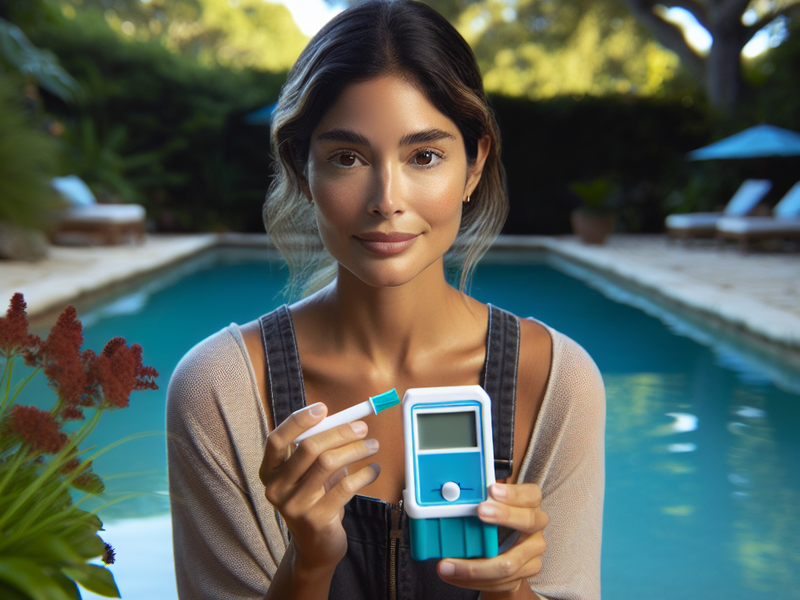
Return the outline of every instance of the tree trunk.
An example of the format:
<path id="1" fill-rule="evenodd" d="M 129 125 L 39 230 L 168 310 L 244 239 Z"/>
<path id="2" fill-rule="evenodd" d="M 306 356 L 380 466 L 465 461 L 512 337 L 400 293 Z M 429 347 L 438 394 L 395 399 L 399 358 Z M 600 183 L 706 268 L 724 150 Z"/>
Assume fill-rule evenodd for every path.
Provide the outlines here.
<path id="1" fill-rule="evenodd" d="M 706 80 L 705 84 L 711 106 L 732 115 L 736 109 L 740 100 L 744 84 L 741 69 L 741 51 L 745 44 L 746 32 L 741 22 L 730 19 L 720 19 L 716 22 L 710 24 L 710 32 L 713 38 L 713 42 L 706 60 Z"/>

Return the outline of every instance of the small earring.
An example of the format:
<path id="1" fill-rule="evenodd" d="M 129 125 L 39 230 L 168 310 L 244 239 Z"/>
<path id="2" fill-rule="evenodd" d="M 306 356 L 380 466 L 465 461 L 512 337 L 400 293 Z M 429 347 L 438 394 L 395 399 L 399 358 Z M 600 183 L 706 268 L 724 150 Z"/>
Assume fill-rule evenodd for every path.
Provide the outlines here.
<path id="1" fill-rule="evenodd" d="M 465 203 L 469 203 L 471 198 L 471 197 L 469 194 L 467 198 L 465 201 Z"/>

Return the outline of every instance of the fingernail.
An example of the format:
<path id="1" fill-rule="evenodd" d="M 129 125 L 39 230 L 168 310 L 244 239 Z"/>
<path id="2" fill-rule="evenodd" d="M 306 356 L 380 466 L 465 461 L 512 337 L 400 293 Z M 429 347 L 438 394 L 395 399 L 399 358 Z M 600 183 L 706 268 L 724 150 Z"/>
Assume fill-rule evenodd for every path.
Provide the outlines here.
<path id="1" fill-rule="evenodd" d="M 379 444 L 378 440 L 374 439 L 369 439 L 364 442 L 369 451 L 374 453 L 375 451 L 376 453 L 379 448 Z"/>
<path id="2" fill-rule="evenodd" d="M 455 573 L 455 564 L 446 561 L 441 563 L 439 567 L 439 571 L 442 576 L 448 577 L 452 577 Z"/>
<path id="3" fill-rule="evenodd" d="M 481 516 L 490 517 L 495 517 L 498 511 L 497 511 L 496 507 L 486 504 L 482 504 L 478 506 L 478 511 Z"/>
<path id="4" fill-rule="evenodd" d="M 358 435 L 364 435 L 368 431 L 368 427 L 365 423 L 360 421 L 355 422 L 351 423 L 352 430 Z"/>
<path id="5" fill-rule="evenodd" d="M 309 407 L 309 412 L 313 417 L 317 417 L 322 416 L 325 412 L 325 406 L 321 403 L 315 403 Z"/>
<path id="6" fill-rule="evenodd" d="M 495 499 L 502 500 L 507 498 L 507 490 L 504 485 L 498 484 L 494 484 L 491 489 L 491 494 Z"/>

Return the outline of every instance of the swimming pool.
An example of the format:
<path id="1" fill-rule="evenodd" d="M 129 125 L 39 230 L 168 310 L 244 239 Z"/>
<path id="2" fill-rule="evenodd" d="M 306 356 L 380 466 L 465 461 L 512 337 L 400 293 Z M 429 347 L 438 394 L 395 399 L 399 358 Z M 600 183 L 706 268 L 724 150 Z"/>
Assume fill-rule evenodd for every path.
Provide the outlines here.
<path id="1" fill-rule="evenodd" d="M 603 597 L 614 599 L 734 598 L 800 599 L 800 376 L 702 328 L 702 324 L 678 317 L 592 273 L 544 254 L 489 257 L 477 270 L 472 295 L 520 314 L 534 316 L 572 337 L 588 350 L 602 371 L 608 396 L 606 489 L 603 556 Z M 264 250 L 221 249 L 206 254 L 95 305 L 78 308 L 86 327 L 87 346 L 96 349 L 116 334 L 143 345 L 146 363 L 159 369 L 161 391 L 135 393 L 129 409 L 106 415 L 92 442 L 100 446 L 138 431 L 162 431 L 167 380 L 178 359 L 195 343 L 233 321 L 246 322 L 280 304 L 285 272 Z M 118 563 L 112 567 L 125 600 L 171 600 L 176 597 L 172 577 L 164 434 L 132 441 L 96 461 L 96 471 L 106 477 L 110 496 L 131 490 L 143 493 L 104 512 L 105 538 L 117 548 Z"/>

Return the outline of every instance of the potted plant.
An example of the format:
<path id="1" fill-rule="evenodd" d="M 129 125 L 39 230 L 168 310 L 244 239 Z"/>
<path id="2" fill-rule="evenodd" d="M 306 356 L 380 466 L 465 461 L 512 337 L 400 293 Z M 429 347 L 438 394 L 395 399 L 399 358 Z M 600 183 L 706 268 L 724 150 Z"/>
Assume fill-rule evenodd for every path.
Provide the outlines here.
<path id="1" fill-rule="evenodd" d="M 573 230 L 580 238 L 582 242 L 589 244 L 602 244 L 609 233 L 613 230 L 615 222 L 615 213 L 611 206 L 612 199 L 616 196 L 617 188 L 608 178 L 598 178 L 586 183 L 571 183 L 570 188 L 581 200 L 581 205 L 572 211 L 570 217 Z"/>

